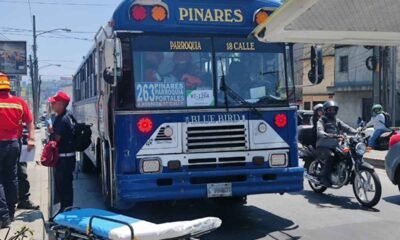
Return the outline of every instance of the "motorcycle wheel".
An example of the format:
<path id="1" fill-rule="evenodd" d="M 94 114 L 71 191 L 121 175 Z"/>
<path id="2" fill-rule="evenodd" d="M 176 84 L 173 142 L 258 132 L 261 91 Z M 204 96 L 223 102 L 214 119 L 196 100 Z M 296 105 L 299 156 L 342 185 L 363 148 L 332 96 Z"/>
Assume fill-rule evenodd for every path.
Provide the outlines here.
<path id="1" fill-rule="evenodd" d="M 374 170 L 368 169 L 362 169 L 354 178 L 353 187 L 353 191 L 357 199 L 362 205 L 366 207 L 371 208 L 378 204 L 380 200 L 382 192 L 382 188 L 380 180 L 377 174 Z M 368 196 L 368 193 L 373 193 L 373 196 Z"/>
<path id="2" fill-rule="evenodd" d="M 313 176 L 318 176 L 322 169 L 322 167 L 319 161 L 315 160 L 316 161 L 312 161 L 308 166 L 307 170 L 308 174 L 309 174 Z M 321 194 L 327 190 L 327 187 L 324 186 L 319 184 L 316 184 L 310 181 L 308 181 L 309 184 L 311 188 L 314 192 L 319 193 Z"/>

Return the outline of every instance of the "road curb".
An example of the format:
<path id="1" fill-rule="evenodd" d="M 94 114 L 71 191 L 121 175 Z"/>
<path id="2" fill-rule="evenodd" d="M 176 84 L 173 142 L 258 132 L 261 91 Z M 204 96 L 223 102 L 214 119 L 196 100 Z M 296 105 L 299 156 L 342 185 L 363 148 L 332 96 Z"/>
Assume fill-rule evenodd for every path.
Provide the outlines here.
<path id="1" fill-rule="evenodd" d="M 384 160 L 369 158 L 364 158 L 365 161 L 371 164 L 375 167 L 381 169 L 385 169 L 385 165 Z"/>

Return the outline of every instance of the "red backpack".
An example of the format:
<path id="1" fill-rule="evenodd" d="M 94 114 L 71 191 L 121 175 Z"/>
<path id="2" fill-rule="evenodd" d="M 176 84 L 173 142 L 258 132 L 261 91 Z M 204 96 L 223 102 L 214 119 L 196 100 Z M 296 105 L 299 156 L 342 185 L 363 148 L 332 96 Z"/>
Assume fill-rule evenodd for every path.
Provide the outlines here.
<path id="1" fill-rule="evenodd" d="M 56 167 L 58 163 L 59 158 L 58 143 L 55 141 L 49 141 L 44 147 L 42 152 L 41 159 L 41 165 L 48 167 Z"/>

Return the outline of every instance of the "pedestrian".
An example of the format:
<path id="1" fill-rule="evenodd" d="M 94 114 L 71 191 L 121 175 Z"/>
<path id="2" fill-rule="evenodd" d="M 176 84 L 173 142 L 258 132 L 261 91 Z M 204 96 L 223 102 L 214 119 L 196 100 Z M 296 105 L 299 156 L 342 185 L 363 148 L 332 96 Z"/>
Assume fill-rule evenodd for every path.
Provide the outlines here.
<path id="1" fill-rule="evenodd" d="M 52 138 L 58 143 L 59 159 L 58 163 L 54 170 L 55 194 L 56 203 L 60 202 L 60 211 L 63 211 L 67 208 L 73 206 L 73 174 L 75 167 L 76 161 L 74 143 L 73 127 L 70 116 L 67 110 L 70 101 L 70 97 L 65 93 L 61 91 L 58 91 L 55 96 L 49 98 L 48 100 L 51 105 L 52 109 L 56 116 L 52 125 L 49 129 Z"/>
<path id="2" fill-rule="evenodd" d="M 26 123 L 28 130 L 28 138 L 27 143 L 29 152 L 35 147 L 35 133 L 32 115 L 26 102 L 22 99 L 11 95 L 10 92 L 11 89 L 9 77 L 4 73 L 0 73 L 0 156 L 0 228 L 7 228 L 14 219 L 15 210 L 15 206 L 18 200 L 18 189 L 17 168 L 17 164 L 20 152 L 20 146 L 19 141 L 22 136 L 22 123 Z"/>
<path id="3" fill-rule="evenodd" d="M 33 210 L 37 210 L 41 207 L 38 205 L 36 205 L 29 199 L 31 194 L 30 193 L 30 183 L 28 179 L 27 168 L 27 163 L 18 161 L 17 169 L 18 183 L 18 203 L 17 208 L 22 209 Z M 27 145 L 28 136 L 27 135 L 24 126 L 24 130 L 22 136 L 24 136 L 20 140 L 20 149 L 22 145 Z"/>

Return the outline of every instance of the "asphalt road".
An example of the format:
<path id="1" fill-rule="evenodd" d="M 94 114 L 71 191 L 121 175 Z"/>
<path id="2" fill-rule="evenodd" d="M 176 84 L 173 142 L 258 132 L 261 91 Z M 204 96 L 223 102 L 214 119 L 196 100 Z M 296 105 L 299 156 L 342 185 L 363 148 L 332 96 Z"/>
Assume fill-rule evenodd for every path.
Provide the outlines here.
<path id="1" fill-rule="evenodd" d="M 400 239 L 400 194 L 396 186 L 392 185 L 386 176 L 383 170 L 377 170 L 383 186 L 382 199 L 375 209 L 366 209 L 360 206 L 353 194 L 352 187 L 348 186 L 339 190 L 329 190 L 323 195 L 313 193 L 305 181 L 305 191 L 299 193 L 280 195 L 270 194 L 250 196 L 246 205 L 242 206 L 235 206 L 225 203 L 215 203 L 203 201 L 190 201 L 173 203 L 141 204 L 130 210 L 122 213 L 132 216 L 157 223 L 172 221 L 188 220 L 208 216 L 220 217 L 223 221 L 222 227 L 218 230 L 201 238 L 207 240 L 223 240 L 284 239 L 304 239 L 351 240 L 360 239 L 364 240 L 373 239 L 391 240 Z M 100 192 L 98 190 L 97 177 L 80 175 L 75 185 L 76 189 L 76 205 L 83 207 L 102 207 Z"/>

